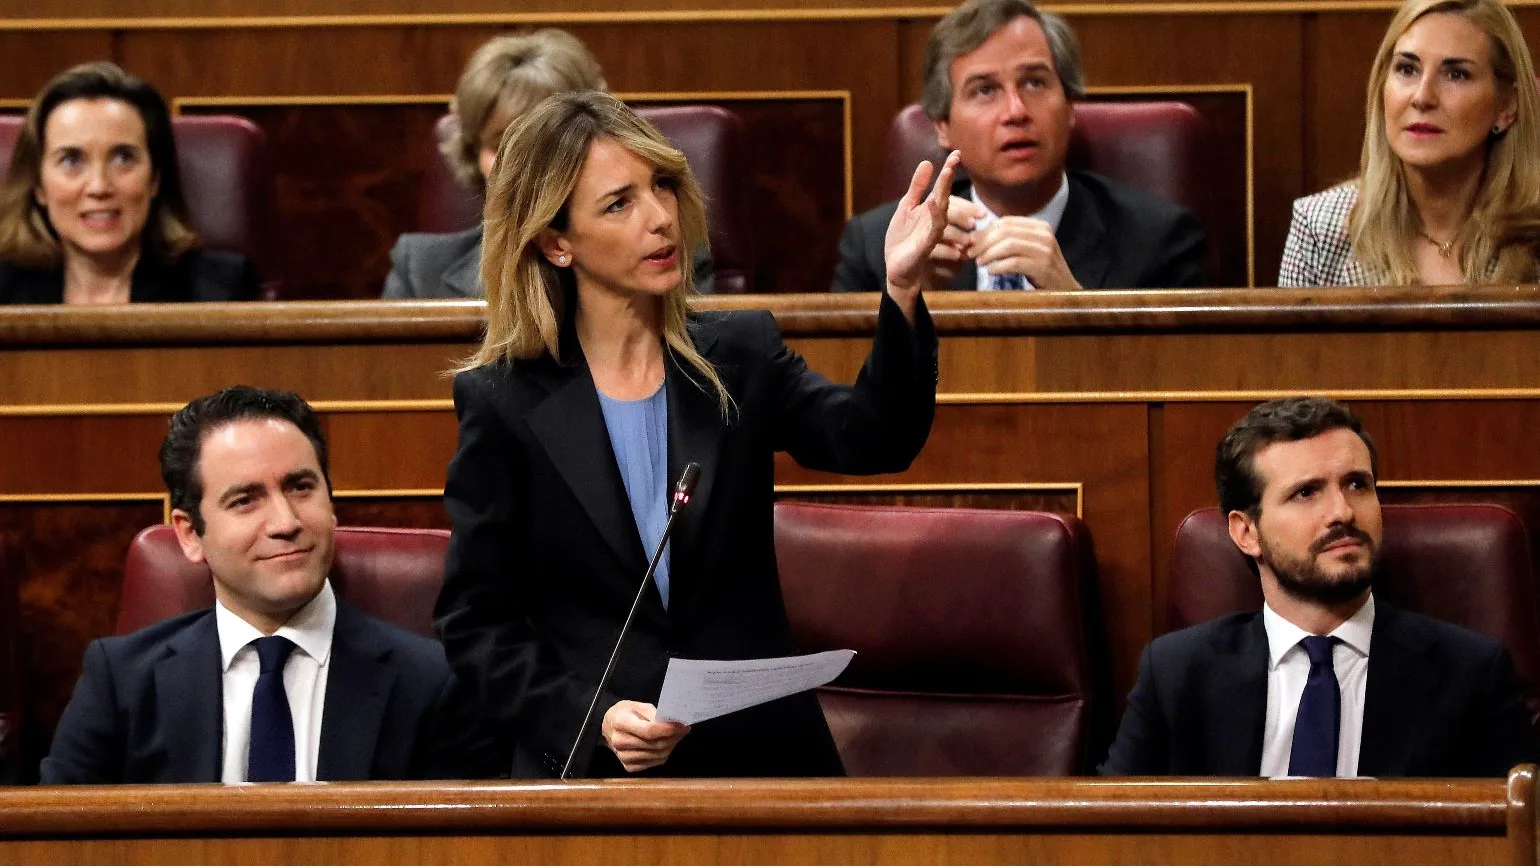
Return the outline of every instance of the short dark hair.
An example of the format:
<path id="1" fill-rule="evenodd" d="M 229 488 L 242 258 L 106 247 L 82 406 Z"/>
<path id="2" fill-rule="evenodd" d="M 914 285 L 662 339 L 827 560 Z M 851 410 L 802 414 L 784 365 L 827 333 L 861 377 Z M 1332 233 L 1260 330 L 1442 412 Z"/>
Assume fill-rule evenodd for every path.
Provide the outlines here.
<path id="1" fill-rule="evenodd" d="M 1044 32 L 1056 74 L 1068 98 L 1072 100 L 1083 99 L 1086 93 L 1078 42 L 1073 31 L 1060 16 L 1039 11 L 1029 0 L 966 0 L 941 19 L 932 30 L 923 54 L 922 108 L 932 121 L 946 120 L 950 114 L 952 90 L 950 67 L 957 58 L 978 48 L 998 30 L 1018 18 L 1025 17 L 1037 22 Z"/>
<path id="2" fill-rule="evenodd" d="M 201 535 L 206 527 L 199 508 L 204 491 L 199 464 L 202 442 L 213 431 L 230 423 L 243 420 L 277 419 L 291 423 L 304 434 L 314 447 L 323 478 L 330 493 L 327 444 L 318 417 L 303 399 L 293 392 L 238 385 L 191 401 L 171 417 L 169 431 L 160 448 L 159 457 L 162 477 L 170 496 L 172 506 L 189 514 L 194 531 Z"/>
<path id="3" fill-rule="evenodd" d="M 170 113 L 164 98 L 153 85 L 108 61 L 77 65 L 53 78 L 33 100 L 20 131 L 4 181 L 0 185 L 0 258 L 27 266 L 53 267 L 62 255 L 56 234 L 45 210 L 35 200 L 34 191 L 41 183 L 47 120 L 58 106 L 74 100 L 108 99 L 132 105 L 143 122 L 150 165 L 159 183 L 141 239 L 141 248 L 153 258 L 170 263 L 199 243 L 191 228 L 179 173 Z"/>
<path id="4" fill-rule="evenodd" d="M 1372 471 L 1378 476 L 1378 460 L 1376 446 L 1356 416 L 1346 405 L 1324 397 L 1292 397 L 1262 403 L 1251 410 L 1229 430 L 1218 445 L 1215 463 L 1215 479 L 1221 512 L 1241 511 L 1255 519 L 1260 516 L 1263 482 L 1255 473 L 1254 456 L 1265 447 L 1276 442 L 1305 440 L 1336 429 L 1350 429 L 1364 442 L 1370 454 Z"/>

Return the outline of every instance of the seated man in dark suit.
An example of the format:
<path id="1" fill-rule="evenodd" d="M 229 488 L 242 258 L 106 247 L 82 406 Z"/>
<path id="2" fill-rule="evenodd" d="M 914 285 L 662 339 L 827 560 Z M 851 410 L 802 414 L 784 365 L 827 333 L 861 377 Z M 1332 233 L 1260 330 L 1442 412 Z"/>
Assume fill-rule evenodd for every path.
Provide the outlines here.
<path id="1" fill-rule="evenodd" d="M 403 779 L 448 773 L 439 708 L 454 682 L 440 644 L 364 615 L 336 597 L 328 580 L 336 522 L 330 497 L 326 443 L 317 418 L 305 401 L 291 393 L 236 386 L 193 401 L 174 415 L 159 460 L 171 496 L 173 523 L 186 558 L 210 566 L 217 602 L 213 609 L 182 615 L 126 636 L 97 639 L 86 651 L 84 669 L 41 770 L 42 783 L 149 783 Z"/>
<path id="2" fill-rule="evenodd" d="M 931 255 L 935 285 L 968 290 L 1188 287 L 1203 283 L 1204 233 L 1196 215 L 1171 203 L 1091 173 L 1065 169 L 1073 121 L 1072 102 L 1085 96 L 1077 39 L 1062 18 L 1040 12 L 1027 0 L 968 0 L 941 19 L 932 32 L 925 51 L 923 108 L 935 125 L 940 146 L 960 151 L 967 178 L 954 184 L 944 240 Z M 891 202 L 853 218 L 843 232 L 833 290 L 880 292 L 884 287 L 883 236 L 896 204 Z"/>
<path id="3" fill-rule="evenodd" d="M 1393 776 L 1498 776 L 1538 755 L 1534 732 L 1508 651 L 1492 638 L 1386 604 L 1372 594 L 1376 556 L 1383 534 L 1376 488 L 1377 457 L 1372 441 L 1346 406 L 1321 398 L 1293 398 L 1261 404 L 1230 429 L 1217 450 L 1216 481 L 1231 538 L 1256 565 L 1265 601 L 1263 611 L 1229 616 L 1160 637 L 1146 648 L 1121 726 L 1101 773 L 1134 775 Z"/>

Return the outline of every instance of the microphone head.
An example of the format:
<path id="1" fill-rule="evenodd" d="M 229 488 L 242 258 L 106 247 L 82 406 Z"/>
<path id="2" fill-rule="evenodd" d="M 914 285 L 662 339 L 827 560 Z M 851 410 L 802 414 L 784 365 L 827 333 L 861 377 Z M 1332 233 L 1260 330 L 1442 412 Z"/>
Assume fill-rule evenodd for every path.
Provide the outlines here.
<path id="1" fill-rule="evenodd" d="M 672 501 L 672 510 L 676 511 L 688 503 L 699 479 L 700 471 L 699 463 L 694 462 L 688 462 L 674 486 Z"/>

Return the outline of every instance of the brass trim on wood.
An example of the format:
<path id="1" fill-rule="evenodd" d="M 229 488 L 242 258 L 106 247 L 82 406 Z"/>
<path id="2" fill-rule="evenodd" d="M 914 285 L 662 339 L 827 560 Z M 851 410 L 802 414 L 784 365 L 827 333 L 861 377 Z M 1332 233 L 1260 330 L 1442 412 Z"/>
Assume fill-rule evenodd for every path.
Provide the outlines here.
<path id="1" fill-rule="evenodd" d="M 1075 496 L 1075 516 L 1083 519 L 1084 484 L 1080 482 L 947 482 L 943 483 L 867 483 L 845 484 L 777 484 L 774 488 L 774 495 L 819 494 L 873 494 L 942 493 L 1070 492 Z"/>
<path id="2" fill-rule="evenodd" d="M 1540 487 L 1540 479 L 1399 479 L 1395 480 L 1376 480 L 1376 487 L 1394 489 L 1472 489 L 1514 487 L 1520 488 L 1529 487 Z"/>
<path id="3" fill-rule="evenodd" d="M 163 403 L 83 404 L 46 404 L 0 405 L 0 417 L 58 417 L 172 415 L 186 404 L 167 402 Z M 322 400 L 308 401 L 311 407 L 319 413 L 408 412 L 453 412 L 453 399 L 350 400 Z"/>
<path id="4" fill-rule="evenodd" d="M 54 493 L 32 494 L 0 494 L 0 505 L 9 504 L 97 503 L 158 502 L 162 503 L 162 522 L 169 524 L 171 520 L 171 502 L 169 493 L 82 493 L 72 494 Z"/>
<path id="5" fill-rule="evenodd" d="M 1320 394 L 1344 401 L 1392 401 L 1429 402 L 1463 400 L 1493 401 L 1540 398 L 1540 388 L 1504 389 L 1317 389 L 1210 391 L 1017 392 L 974 392 L 938 393 L 937 405 L 985 405 L 1040 404 L 1260 402 L 1308 393 Z"/>
<path id="6" fill-rule="evenodd" d="M 889 6 L 862 8 L 800 8 L 599 11 L 559 11 L 516 13 L 470 13 L 180 17 L 176 16 L 133 18 L 16 18 L 0 20 L 0 32 L 104 30 L 135 31 L 168 30 L 360 28 L 401 27 L 504 26 L 789 22 L 851 22 L 941 18 L 952 6 Z M 1071 17 L 1208 15 L 1299 15 L 1391 11 L 1401 5 L 1393 0 L 1240 0 L 1225 2 L 1125 2 L 1045 4 L 1042 9 Z M 1507 5 L 1515 9 L 1539 5 L 1536 0 L 1512 0 Z"/>

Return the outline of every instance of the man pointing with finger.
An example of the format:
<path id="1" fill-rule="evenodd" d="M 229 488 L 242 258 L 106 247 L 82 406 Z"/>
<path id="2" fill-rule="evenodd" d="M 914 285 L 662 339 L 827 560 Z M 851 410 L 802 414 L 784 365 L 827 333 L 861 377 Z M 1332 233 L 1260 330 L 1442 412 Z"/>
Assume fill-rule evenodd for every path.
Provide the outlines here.
<path id="1" fill-rule="evenodd" d="M 1062 18 L 1039 12 L 1028 0 L 968 0 L 939 21 L 928 40 L 924 61 L 924 109 L 935 125 L 940 147 L 959 151 L 968 177 L 953 185 L 944 240 L 931 255 L 934 286 L 986 290 L 1187 287 L 1203 283 L 1204 235 L 1197 217 L 1181 207 L 1089 172 L 1066 169 L 1074 100 L 1085 96 L 1076 38 Z M 888 203 L 852 219 L 843 234 L 834 281 L 835 291 L 882 291 L 884 287 L 883 235 L 896 203 Z"/>

